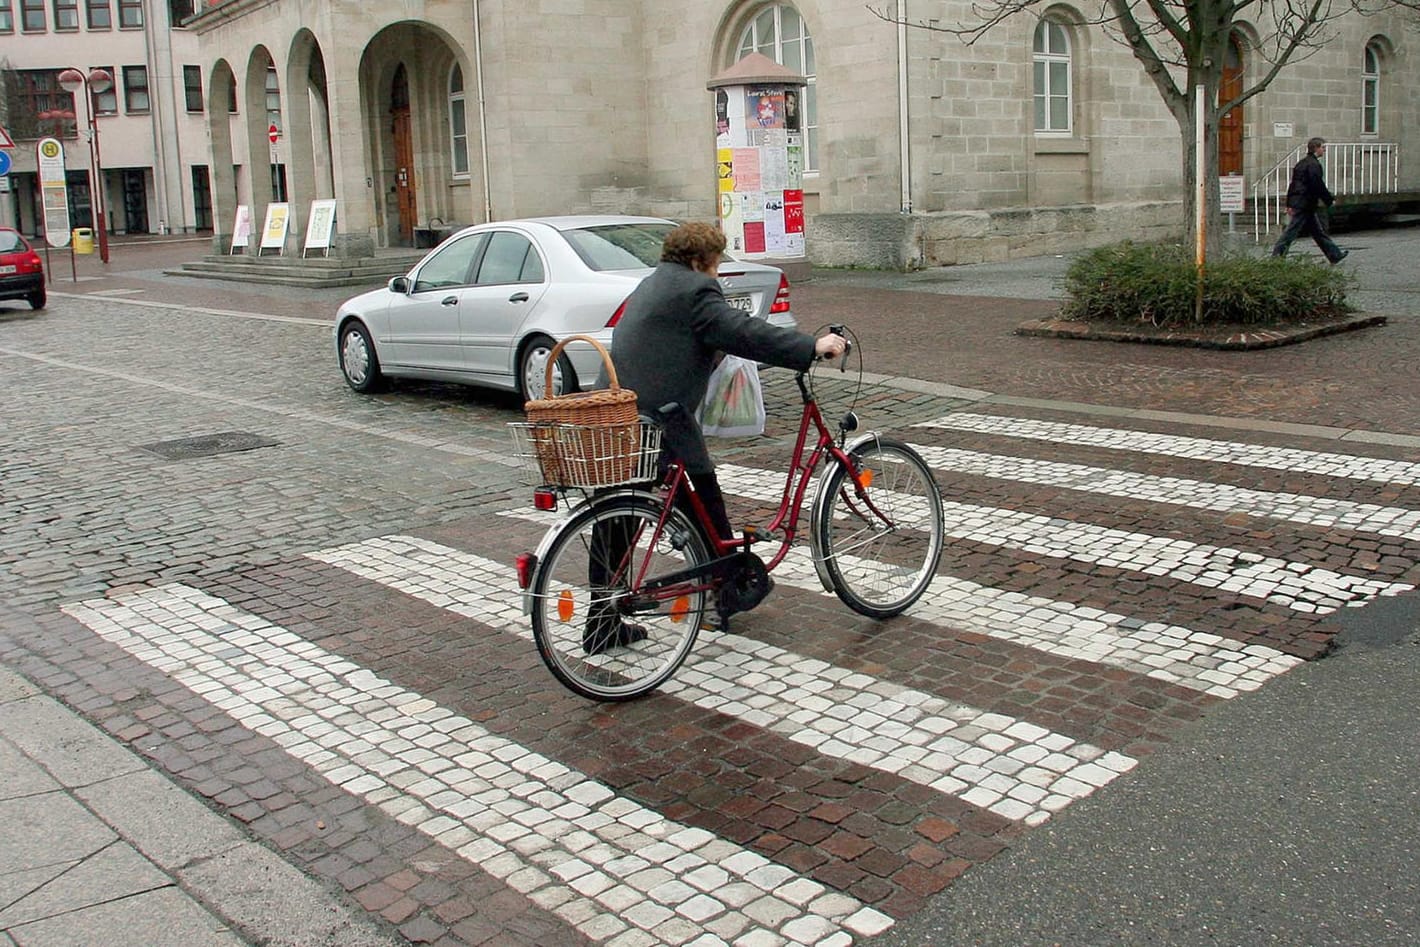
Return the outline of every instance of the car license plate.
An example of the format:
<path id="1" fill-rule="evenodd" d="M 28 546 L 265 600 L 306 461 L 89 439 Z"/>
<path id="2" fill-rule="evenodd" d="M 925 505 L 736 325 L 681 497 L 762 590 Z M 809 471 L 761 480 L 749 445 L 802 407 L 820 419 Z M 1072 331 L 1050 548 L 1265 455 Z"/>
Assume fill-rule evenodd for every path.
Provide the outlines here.
<path id="1" fill-rule="evenodd" d="M 0 274 L 12 274 L 17 272 L 17 265 L 0 265 Z"/>
<path id="2" fill-rule="evenodd" d="M 753 298 L 748 295 L 734 295 L 726 297 L 727 303 L 732 306 L 743 311 L 751 313 L 754 311 Z"/>

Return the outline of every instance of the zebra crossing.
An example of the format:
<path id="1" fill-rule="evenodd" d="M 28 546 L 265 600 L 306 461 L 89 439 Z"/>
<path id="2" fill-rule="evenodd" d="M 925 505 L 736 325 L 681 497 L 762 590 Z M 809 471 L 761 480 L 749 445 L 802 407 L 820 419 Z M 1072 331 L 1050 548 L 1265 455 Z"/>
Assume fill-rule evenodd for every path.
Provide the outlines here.
<path id="1" fill-rule="evenodd" d="M 883 626 L 858 624 L 820 584 L 805 546 L 796 546 L 775 573 L 777 594 L 728 633 L 703 635 L 685 665 L 654 699 L 667 731 L 693 716 L 748 740 L 753 734 L 881 785 L 911 802 L 878 820 L 851 824 L 849 801 L 867 796 L 762 779 L 758 793 L 804 796 L 795 828 L 818 819 L 824 830 L 798 839 L 819 861 L 767 844 L 778 823 L 757 836 L 717 834 L 709 803 L 665 813 L 660 800 L 609 785 L 537 739 L 514 739 L 431 696 L 378 659 L 320 647 L 257 606 L 239 606 L 194 583 L 129 589 L 66 606 L 64 612 L 138 661 L 180 683 L 336 786 L 537 905 L 587 941 L 616 945 L 845 945 L 870 940 L 953 875 L 922 848 L 940 847 L 958 867 L 990 846 L 951 848 L 953 836 L 979 818 L 987 828 L 1034 828 L 1139 766 L 1128 729 L 1104 718 L 1117 706 L 1165 736 L 1175 722 L 1159 707 L 1205 708 L 1258 688 L 1303 662 L 1282 636 L 1265 645 L 1221 603 L 1182 622 L 1171 614 L 1171 589 L 1206 603 L 1243 601 L 1269 624 L 1315 636 L 1337 610 L 1414 590 L 1414 570 L 1391 566 L 1371 572 L 1246 548 L 1246 532 L 1220 522 L 1237 515 L 1277 531 L 1363 547 L 1420 543 L 1420 465 L 1401 460 L 1022 417 L 959 413 L 917 424 L 905 436 L 936 471 L 976 484 L 969 495 L 946 497 L 947 554 L 931 587 L 909 615 Z M 474 637 L 492 662 L 510 647 L 531 654 L 531 631 L 511 569 L 512 552 L 530 549 L 559 514 L 500 508 L 457 538 L 394 533 L 312 550 L 286 567 L 375 596 L 417 602 L 423 615 L 448 617 L 427 635 Z M 1002 481 L 1185 509 L 1198 519 L 1197 536 L 1160 535 L 1104 517 L 1054 516 L 991 504 L 991 483 Z M 1388 499 L 1264 489 L 1131 469 L 1123 458 L 1287 472 L 1344 484 L 1385 485 Z M 773 505 L 781 498 L 783 470 L 742 460 L 718 468 L 730 504 Z M 1070 577 L 1102 569 L 1147 580 L 1159 595 L 1109 604 L 1073 599 Z M 1055 595 L 993 584 L 975 561 L 988 553 L 1020 565 L 1069 569 Z M 923 671 L 961 656 L 982 661 L 957 671 L 983 683 L 973 697 Z M 1028 456 L 1045 444 L 1087 454 L 1084 462 Z M 964 433 L 993 442 L 991 451 L 957 448 L 952 438 Z M 520 682 L 532 691 L 557 685 L 536 666 Z M 867 872 L 854 864 L 870 844 L 886 854 Z M 612 711 L 568 701 L 565 713 L 582 717 Z M 935 887 L 920 881 L 924 866 L 939 870 Z M 958 561 L 952 541 L 974 551 Z"/>

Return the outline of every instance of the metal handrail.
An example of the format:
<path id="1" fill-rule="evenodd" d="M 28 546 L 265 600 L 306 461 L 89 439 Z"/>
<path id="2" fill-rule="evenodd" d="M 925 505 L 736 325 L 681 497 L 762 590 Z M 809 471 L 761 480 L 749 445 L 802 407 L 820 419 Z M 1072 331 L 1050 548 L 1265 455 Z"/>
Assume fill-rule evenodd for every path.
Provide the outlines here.
<path id="1" fill-rule="evenodd" d="M 1395 193 L 1399 191 L 1399 144 L 1391 142 L 1364 141 L 1360 142 L 1327 142 L 1324 163 L 1328 188 L 1337 197 L 1359 194 Z M 1294 148 L 1259 178 L 1252 186 L 1252 203 L 1255 239 L 1260 242 L 1264 234 L 1274 225 L 1282 223 L 1285 217 L 1285 198 L 1292 167 L 1307 151 L 1304 143 Z"/>

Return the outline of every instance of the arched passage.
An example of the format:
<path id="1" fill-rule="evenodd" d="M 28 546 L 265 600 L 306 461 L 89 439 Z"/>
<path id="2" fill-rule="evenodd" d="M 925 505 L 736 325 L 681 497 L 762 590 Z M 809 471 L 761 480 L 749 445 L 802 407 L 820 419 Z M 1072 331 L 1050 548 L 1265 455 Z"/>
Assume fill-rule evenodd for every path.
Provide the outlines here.
<path id="1" fill-rule="evenodd" d="M 474 68 L 461 48 L 442 31 L 421 23 L 405 21 L 385 28 L 373 37 L 362 54 L 359 69 L 359 83 L 366 138 L 366 159 L 373 200 L 376 241 L 385 246 L 411 246 L 432 235 L 441 226 L 473 222 L 484 186 L 478 161 L 469 159 L 482 148 L 475 123 L 459 119 L 456 110 L 464 108 L 462 95 L 450 88 L 455 64 L 462 76 L 472 76 Z"/>
<path id="2" fill-rule="evenodd" d="M 287 121 L 285 133 L 287 171 L 289 176 L 289 196 L 300 214 L 293 222 L 302 222 L 313 200 L 334 197 L 329 107 L 324 57 L 313 33 L 303 28 L 294 36 L 288 58 L 281 101 Z"/>

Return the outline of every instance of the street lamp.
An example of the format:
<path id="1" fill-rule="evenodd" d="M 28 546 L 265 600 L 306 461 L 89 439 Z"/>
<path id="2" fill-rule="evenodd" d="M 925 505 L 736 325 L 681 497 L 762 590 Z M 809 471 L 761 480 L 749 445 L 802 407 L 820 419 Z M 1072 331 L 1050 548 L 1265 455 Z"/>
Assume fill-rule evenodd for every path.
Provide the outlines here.
<path id="1" fill-rule="evenodd" d="M 94 97 L 113 88 L 113 76 L 107 70 L 96 68 L 86 74 L 78 69 L 70 68 L 62 71 L 57 78 L 61 87 L 78 98 L 77 92 L 84 88 L 90 133 L 91 168 L 93 197 L 97 225 L 100 256 L 103 263 L 109 263 L 109 252 L 105 214 L 105 201 L 100 154 L 99 137 Z"/>

